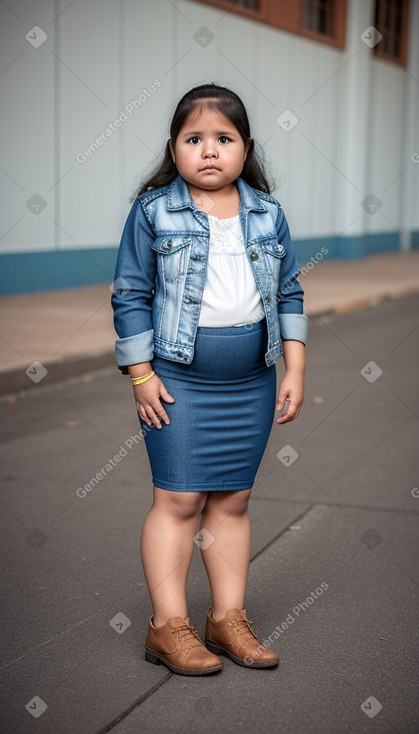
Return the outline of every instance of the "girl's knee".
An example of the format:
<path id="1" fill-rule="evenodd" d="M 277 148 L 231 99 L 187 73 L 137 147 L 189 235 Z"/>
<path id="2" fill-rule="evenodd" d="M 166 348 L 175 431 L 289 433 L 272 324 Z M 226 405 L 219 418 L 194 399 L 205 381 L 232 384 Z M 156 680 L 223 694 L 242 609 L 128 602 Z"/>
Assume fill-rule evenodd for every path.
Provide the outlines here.
<path id="1" fill-rule="evenodd" d="M 219 514 L 225 516 L 239 517 L 247 513 L 251 490 L 247 490 L 216 492 L 209 494 L 205 507 L 205 513 L 210 514 Z"/>
<path id="2" fill-rule="evenodd" d="M 172 515 L 176 519 L 186 520 L 196 518 L 201 514 L 206 498 L 206 493 L 196 492 L 177 492 L 154 487 L 154 506 L 161 511 Z"/>

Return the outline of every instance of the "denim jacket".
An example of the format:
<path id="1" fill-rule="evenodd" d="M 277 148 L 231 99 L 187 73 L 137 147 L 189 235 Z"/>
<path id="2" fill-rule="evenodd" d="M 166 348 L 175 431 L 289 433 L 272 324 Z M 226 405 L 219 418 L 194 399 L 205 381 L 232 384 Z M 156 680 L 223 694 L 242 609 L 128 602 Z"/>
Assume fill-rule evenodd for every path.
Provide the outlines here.
<path id="1" fill-rule="evenodd" d="M 171 184 L 144 193 L 134 201 L 123 230 L 117 259 L 112 297 L 115 329 L 119 338 L 115 341 L 116 363 L 125 375 L 128 365 L 151 361 L 154 355 L 190 365 L 194 354 L 194 346 L 206 276 L 210 235 L 208 215 L 196 206 L 185 180 L 179 174 Z M 251 187 L 240 177 L 235 181 L 240 197 L 239 215 L 248 258 L 262 301 L 267 324 L 268 341 L 264 359 L 269 367 L 283 355 L 282 338 L 307 342 L 308 319 L 303 313 L 303 291 L 297 280 L 300 271 L 282 206 L 274 197 Z"/>

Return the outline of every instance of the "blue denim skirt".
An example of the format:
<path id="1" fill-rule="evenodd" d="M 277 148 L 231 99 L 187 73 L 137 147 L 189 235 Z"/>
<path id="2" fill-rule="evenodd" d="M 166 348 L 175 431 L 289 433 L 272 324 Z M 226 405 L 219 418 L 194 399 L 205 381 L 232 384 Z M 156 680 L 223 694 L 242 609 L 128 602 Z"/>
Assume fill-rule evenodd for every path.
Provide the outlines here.
<path id="1" fill-rule="evenodd" d="M 274 365 L 267 367 L 264 356 L 267 344 L 266 320 L 244 326 L 219 328 L 198 327 L 193 362 L 187 365 L 155 356 L 151 364 L 176 402 L 164 404 L 171 424 L 149 430 L 146 424 L 140 419 L 140 424 L 145 430 L 145 442 L 155 486 L 174 491 L 205 491 L 242 490 L 252 487 L 268 441 L 274 417 L 276 398 L 276 370 Z"/>

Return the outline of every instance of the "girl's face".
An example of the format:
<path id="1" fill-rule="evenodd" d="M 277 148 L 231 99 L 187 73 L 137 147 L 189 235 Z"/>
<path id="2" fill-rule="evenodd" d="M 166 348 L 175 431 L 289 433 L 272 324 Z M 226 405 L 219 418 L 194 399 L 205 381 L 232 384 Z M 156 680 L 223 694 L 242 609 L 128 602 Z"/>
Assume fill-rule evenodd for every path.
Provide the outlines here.
<path id="1" fill-rule="evenodd" d="M 242 171 L 250 143 L 245 146 L 243 140 L 234 124 L 222 113 L 204 108 L 197 114 L 194 110 L 190 113 L 179 133 L 174 147 L 170 139 L 169 144 L 173 159 L 180 175 L 189 183 L 199 189 L 215 191 L 230 184 L 239 177 Z"/>

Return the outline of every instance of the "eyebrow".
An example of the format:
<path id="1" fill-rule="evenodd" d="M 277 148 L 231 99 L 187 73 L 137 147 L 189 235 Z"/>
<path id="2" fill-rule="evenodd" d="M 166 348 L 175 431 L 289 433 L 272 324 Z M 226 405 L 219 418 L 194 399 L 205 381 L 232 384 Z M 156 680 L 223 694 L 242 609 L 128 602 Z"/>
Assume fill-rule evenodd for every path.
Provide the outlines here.
<path id="1" fill-rule="evenodd" d="M 203 135 L 203 131 L 191 131 L 184 134 L 183 137 L 189 137 L 195 135 Z M 217 131 L 215 134 L 219 136 L 224 135 L 234 136 L 236 134 L 232 131 Z"/>

